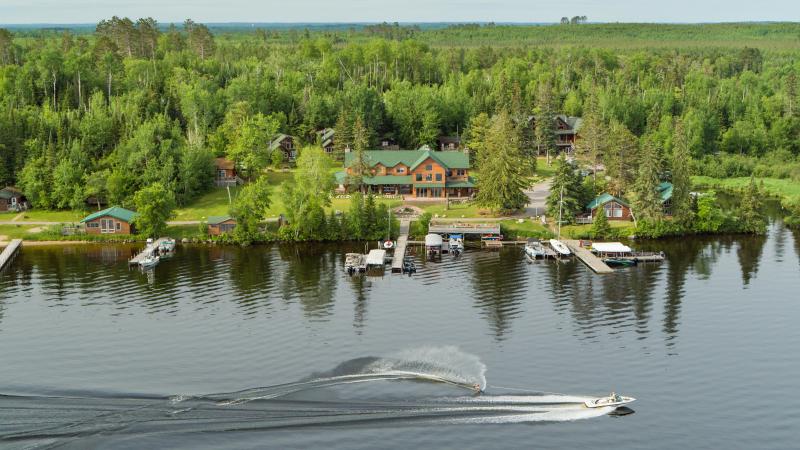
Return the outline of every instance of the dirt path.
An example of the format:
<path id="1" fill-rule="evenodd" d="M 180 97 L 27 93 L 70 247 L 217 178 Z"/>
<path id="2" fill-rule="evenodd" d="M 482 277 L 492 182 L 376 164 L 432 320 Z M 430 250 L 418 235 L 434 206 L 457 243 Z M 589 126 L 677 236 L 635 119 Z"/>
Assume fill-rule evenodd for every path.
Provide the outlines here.
<path id="1" fill-rule="evenodd" d="M 529 199 L 528 205 L 526 205 L 526 216 L 539 216 L 545 214 L 546 208 L 546 201 L 551 189 L 552 179 L 548 179 L 540 183 L 534 185 L 529 189 L 524 191 Z"/>
<path id="2" fill-rule="evenodd" d="M 20 220 L 20 219 L 24 217 L 24 213 L 20 213 L 14 217 L 11 221 L 14 222 L 16 222 Z"/>

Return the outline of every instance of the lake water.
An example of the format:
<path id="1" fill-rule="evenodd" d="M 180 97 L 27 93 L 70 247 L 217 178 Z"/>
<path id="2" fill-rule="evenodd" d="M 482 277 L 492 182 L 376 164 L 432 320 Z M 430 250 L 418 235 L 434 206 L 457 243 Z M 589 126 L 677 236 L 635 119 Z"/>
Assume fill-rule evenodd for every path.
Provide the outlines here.
<path id="1" fill-rule="evenodd" d="M 667 262 L 624 269 L 607 276 L 595 275 L 578 261 L 527 263 L 520 246 L 496 252 L 470 249 L 462 256 L 433 263 L 419 261 L 416 276 L 348 277 L 341 271 L 345 253 L 360 246 L 184 247 L 149 274 L 127 268 L 126 261 L 134 247 L 91 245 L 25 249 L 0 279 L 0 447 L 131 448 L 464 448 L 797 448 L 800 381 L 800 236 L 773 222 L 767 237 L 692 238 L 649 243 L 667 254 Z M 584 397 L 605 395 L 612 390 L 637 398 L 631 415 L 615 417 L 577 405 Z M 433 380 L 485 384 L 485 393 L 474 397 L 467 389 Z"/>

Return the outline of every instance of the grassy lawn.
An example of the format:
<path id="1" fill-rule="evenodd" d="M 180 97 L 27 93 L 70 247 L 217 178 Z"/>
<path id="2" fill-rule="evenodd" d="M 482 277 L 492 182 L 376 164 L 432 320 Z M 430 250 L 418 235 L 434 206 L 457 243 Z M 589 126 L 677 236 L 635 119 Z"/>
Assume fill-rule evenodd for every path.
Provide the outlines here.
<path id="1" fill-rule="evenodd" d="M 763 184 L 765 190 L 769 193 L 777 196 L 800 199 L 800 182 L 794 181 L 790 179 L 762 178 L 756 178 L 756 183 L 760 186 Z M 717 178 L 702 176 L 692 176 L 692 182 L 695 187 L 719 187 L 729 189 L 741 189 L 747 186 L 750 181 L 750 177 L 722 178 Z"/>
<path id="2" fill-rule="evenodd" d="M 25 212 L 20 221 L 34 221 L 47 222 L 70 223 L 78 222 L 90 212 L 65 210 L 63 211 L 59 211 L 39 210 L 33 209 Z M 0 216 L 0 220 L 11 220 L 16 215 L 6 215 Z"/>
<path id="3" fill-rule="evenodd" d="M 491 212 L 487 209 L 481 208 L 470 202 L 471 203 L 460 203 L 450 204 L 449 209 L 445 209 L 445 203 L 421 204 L 415 204 L 425 211 L 431 213 L 435 218 L 437 214 L 439 217 L 458 218 L 462 217 L 471 218 L 476 217 L 491 216 Z"/>
<path id="4" fill-rule="evenodd" d="M 587 236 L 587 234 L 592 227 L 591 223 L 583 225 L 571 225 L 563 226 L 561 230 L 562 237 L 577 239 Z M 612 220 L 613 221 L 609 221 L 611 228 L 613 228 L 623 236 L 629 236 L 634 234 L 634 227 L 633 222 Z"/>
<path id="5" fill-rule="evenodd" d="M 551 158 L 551 164 L 549 167 L 547 164 L 547 157 L 538 157 L 537 160 L 536 173 L 538 178 L 544 179 L 554 177 L 556 170 L 556 162 L 555 158 Z"/>
<path id="6" fill-rule="evenodd" d="M 9 225 L 0 225 L 0 240 L 13 239 L 23 239 L 31 237 L 32 233 L 31 230 L 34 230 L 34 232 L 40 231 L 44 227 L 31 226 Z M 5 238 L 1 237 L 5 236 Z"/>
<path id="7" fill-rule="evenodd" d="M 505 238 L 515 238 L 519 239 L 528 237 L 545 238 L 552 237 L 553 233 L 546 227 L 537 221 L 526 219 L 521 223 L 515 220 L 505 220 L 501 222 L 501 228 Z"/>

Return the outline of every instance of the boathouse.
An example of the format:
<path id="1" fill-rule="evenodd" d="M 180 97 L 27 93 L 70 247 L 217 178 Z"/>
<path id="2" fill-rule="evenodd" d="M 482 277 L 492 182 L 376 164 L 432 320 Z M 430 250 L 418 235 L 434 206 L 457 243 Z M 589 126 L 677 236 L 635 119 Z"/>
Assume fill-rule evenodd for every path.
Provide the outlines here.
<path id="1" fill-rule="evenodd" d="M 131 234 L 135 233 L 134 220 L 137 213 L 118 206 L 114 206 L 92 214 L 79 221 L 84 225 L 87 234 Z"/>
<path id="2" fill-rule="evenodd" d="M 13 211 L 19 211 L 27 209 L 27 200 L 21 191 L 14 187 L 8 186 L 0 190 L 0 212 Z"/>
<path id="3" fill-rule="evenodd" d="M 428 149 L 420 150 L 373 150 L 364 152 L 364 163 L 367 167 L 368 173 L 362 173 L 360 185 L 356 186 L 355 181 L 359 164 L 355 152 L 345 152 L 345 171 L 335 174 L 341 188 L 349 187 L 376 193 L 400 195 L 407 195 L 415 199 L 467 198 L 472 196 L 475 190 L 474 180 L 469 176 L 470 163 L 468 155 L 460 151 L 436 151 Z"/>
<path id="4" fill-rule="evenodd" d="M 208 217 L 207 226 L 207 231 L 208 235 L 215 236 L 231 233 L 235 228 L 237 224 L 236 219 L 230 216 L 212 216 Z"/>

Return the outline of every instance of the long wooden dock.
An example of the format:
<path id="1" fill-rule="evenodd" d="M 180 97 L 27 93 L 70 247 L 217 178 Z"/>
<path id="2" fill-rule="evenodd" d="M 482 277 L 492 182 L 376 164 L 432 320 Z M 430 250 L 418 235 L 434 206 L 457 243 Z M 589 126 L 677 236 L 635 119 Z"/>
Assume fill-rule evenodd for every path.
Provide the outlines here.
<path id="1" fill-rule="evenodd" d="M 139 253 L 128 261 L 130 265 L 139 265 L 141 261 L 145 258 L 149 256 L 153 256 L 156 251 L 160 246 L 162 242 L 169 240 L 169 238 L 160 238 L 149 244 Z"/>
<path id="2" fill-rule="evenodd" d="M 410 219 L 401 219 L 400 226 L 399 235 L 393 255 L 392 264 L 392 273 L 402 273 L 406 249 L 408 242 L 408 235 L 410 227 Z"/>
<path id="3" fill-rule="evenodd" d="M 22 239 L 13 239 L 9 244 L 0 254 L 0 270 L 4 269 L 8 263 L 13 260 L 22 245 Z"/>
<path id="4" fill-rule="evenodd" d="M 603 274 L 614 273 L 613 269 L 607 265 L 598 257 L 585 248 L 581 246 L 579 241 L 575 240 L 562 240 L 579 259 L 596 273 Z"/>

